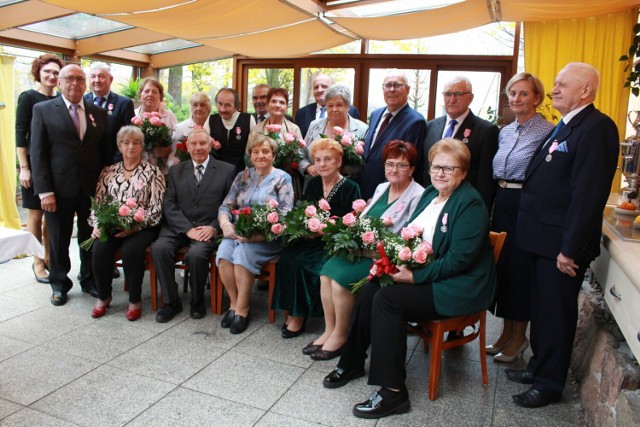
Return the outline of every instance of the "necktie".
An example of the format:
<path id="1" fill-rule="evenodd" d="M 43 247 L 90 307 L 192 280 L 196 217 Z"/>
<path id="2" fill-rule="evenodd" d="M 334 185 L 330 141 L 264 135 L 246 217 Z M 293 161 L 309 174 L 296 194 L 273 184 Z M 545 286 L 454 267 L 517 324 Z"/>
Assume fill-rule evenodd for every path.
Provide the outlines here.
<path id="1" fill-rule="evenodd" d="M 561 119 L 554 129 L 550 136 L 545 144 L 545 145 L 549 143 L 549 141 L 552 141 L 555 137 L 565 125 L 562 119 Z"/>
<path id="2" fill-rule="evenodd" d="M 73 123 L 76 129 L 77 134 L 81 139 L 81 135 L 80 120 L 78 111 L 79 105 L 77 104 L 71 104 L 70 107 L 71 110 L 70 115 Z"/>
<path id="3" fill-rule="evenodd" d="M 449 126 L 445 132 L 444 136 L 442 137 L 447 138 L 452 137 L 454 133 L 455 127 L 458 123 L 455 119 L 453 119 L 449 122 Z"/>
<path id="4" fill-rule="evenodd" d="M 323 106 L 322 108 L 321 106 L 319 118 L 325 118 L 326 114 L 325 115 L 326 111 L 326 107 Z"/>
<path id="5" fill-rule="evenodd" d="M 94 98 L 94 104 L 98 106 L 102 107 L 102 104 L 104 100 L 104 97 L 100 96 Z"/>
<path id="6" fill-rule="evenodd" d="M 203 177 L 204 173 L 204 166 L 202 165 L 198 165 L 196 168 L 196 178 L 197 184 L 199 184 Z"/>
<path id="7" fill-rule="evenodd" d="M 265 116 L 264 115 L 260 115 L 258 118 L 258 123 L 260 123 L 264 121 L 265 120 L 266 120 Z"/>
<path id="8" fill-rule="evenodd" d="M 379 129 L 374 142 L 371 146 L 372 147 L 386 128 L 388 125 L 392 117 L 392 113 L 388 112 L 384 115 L 384 119 Z"/>

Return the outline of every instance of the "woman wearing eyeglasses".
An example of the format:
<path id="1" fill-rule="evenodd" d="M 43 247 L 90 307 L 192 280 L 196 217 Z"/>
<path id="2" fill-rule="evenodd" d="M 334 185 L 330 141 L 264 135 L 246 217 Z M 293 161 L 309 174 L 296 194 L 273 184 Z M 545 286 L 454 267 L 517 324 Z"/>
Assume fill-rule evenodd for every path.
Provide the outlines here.
<path id="1" fill-rule="evenodd" d="M 325 331 L 320 337 L 310 343 L 303 349 L 303 353 L 309 355 L 315 360 L 328 360 L 339 356 L 347 339 L 349 321 L 355 298 L 349 286 L 367 275 L 372 262 L 372 258 L 362 257 L 360 261 L 352 262 L 342 257 L 333 257 L 323 267 L 320 274 L 322 304 L 325 318 Z M 395 232 L 399 231 L 414 210 L 418 199 L 425 189 L 412 179 L 418 154 L 413 144 L 397 140 L 388 143 L 383 149 L 382 156 L 387 181 L 377 187 L 373 197 L 362 215 L 380 218 Z"/>
<path id="2" fill-rule="evenodd" d="M 536 149 L 553 128 L 553 124 L 544 119 L 535 109 L 543 102 L 545 92 L 541 80 L 528 73 L 518 73 L 507 83 L 506 90 L 510 108 L 516 116 L 516 120 L 502 129 L 499 135 L 499 148 L 493 160 L 493 174 L 498 183 L 492 221 L 492 229 L 496 231 L 507 231 L 507 237 L 497 266 L 498 284 L 494 314 L 504 319 L 503 331 L 497 341 L 487 347 L 486 352 L 494 355 L 494 362 L 512 362 L 525 351 L 529 344 L 526 335 L 527 324 L 530 319 L 530 279 L 528 257 L 517 245 L 516 224 L 522 186 L 526 168 Z"/>
<path id="3" fill-rule="evenodd" d="M 367 349 L 371 346 L 371 357 L 368 384 L 381 386 L 380 390 L 371 394 L 367 400 L 354 406 L 352 411 L 356 417 L 373 419 L 406 412 L 411 408 L 406 383 L 407 321 L 418 322 L 451 316 L 459 316 L 485 310 L 491 303 L 495 290 L 495 269 L 489 239 L 489 217 L 481 196 L 465 179 L 469 167 L 471 154 L 464 143 L 447 137 L 435 144 L 429 152 L 429 171 L 432 183 L 423 193 L 408 223 L 422 228 L 422 237 L 433 246 L 433 260 L 421 268 L 410 270 L 403 266 L 392 276 L 395 284 L 381 288 L 377 280 L 373 280 L 364 285 L 357 300 L 347 342 L 336 369 L 324 378 L 323 385 L 328 388 L 342 387 L 352 380 L 363 376 Z"/>

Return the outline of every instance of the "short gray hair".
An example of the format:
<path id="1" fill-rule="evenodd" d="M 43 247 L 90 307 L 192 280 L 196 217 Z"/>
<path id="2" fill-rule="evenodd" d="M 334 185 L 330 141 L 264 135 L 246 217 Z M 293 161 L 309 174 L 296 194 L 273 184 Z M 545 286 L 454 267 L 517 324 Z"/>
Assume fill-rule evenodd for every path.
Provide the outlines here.
<path id="1" fill-rule="evenodd" d="M 250 156 L 253 149 L 258 146 L 266 142 L 268 143 L 271 149 L 274 156 L 274 161 L 278 150 L 278 144 L 271 138 L 267 135 L 261 134 L 257 134 L 247 143 L 247 150 Z"/>
<path id="2" fill-rule="evenodd" d="M 92 62 L 89 67 L 89 71 L 96 69 L 97 70 L 105 70 L 110 76 L 111 74 L 111 67 L 107 64 L 103 62 Z"/>
<path id="3" fill-rule="evenodd" d="M 324 99 L 325 105 L 329 99 L 340 96 L 346 103 L 349 107 L 351 104 L 351 93 L 350 89 L 346 85 L 340 84 L 334 84 L 327 89 L 324 94 Z"/>
<path id="4" fill-rule="evenodd" d="M 446 85 L 454 85 L 460 83 L 464 83 L 466 87 L 466 90 L 473 93 L 472 84 L 471 82 L 467 77 L 459 75 L 455 76 L 446 83 Z"/>
<path id="5" fill-rule="evenodd" d="M 116 140 L 118 145 L 122 142 L 122 140 L 128 137 L 133 137 L 137 139 L 144 145 L 144 134 L 141 129 L 137 126 L 131 125 L 127 125 L 122 127 L 121 127 L 117 134 Z"/>
<path id="6" fill-rule="evenodd" d="M 192 113 L 194 103 L 199 101 L 204 102 L 207 106 L 210 114 L 212 110 L 212 103 L 210 98 L 208 94 L 204 92 L 197 92 L 192 94 L 189 100 L 190 113 Z"/>

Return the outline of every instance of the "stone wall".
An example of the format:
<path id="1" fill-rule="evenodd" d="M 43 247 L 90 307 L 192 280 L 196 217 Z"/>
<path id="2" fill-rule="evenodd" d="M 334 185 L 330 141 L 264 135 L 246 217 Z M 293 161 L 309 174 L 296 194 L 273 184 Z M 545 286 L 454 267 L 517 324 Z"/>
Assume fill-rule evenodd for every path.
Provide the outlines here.
<path id="1" fill-rule="evenodd" d="M 617 326 L 607 321 L 612 318 L 597 286 L 592 288 L 586 283 L 579 297 L 579 317 L 574 344 L 571 367 L 572 375 L 579 383 L 580 400 L 584 409 L 587 423 L 593 426 L 640 426 L 640 369 L 638 362 L 622 351 L 616 336 L 620 336 Z"/>

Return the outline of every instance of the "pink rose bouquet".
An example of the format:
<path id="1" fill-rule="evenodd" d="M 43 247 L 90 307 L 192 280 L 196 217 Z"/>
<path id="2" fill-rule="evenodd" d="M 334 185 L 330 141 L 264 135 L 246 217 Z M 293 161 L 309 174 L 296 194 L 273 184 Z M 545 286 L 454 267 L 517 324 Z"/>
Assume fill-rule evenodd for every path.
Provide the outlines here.
<path id="1" fill-rule="evenodd" d="M 285 225 L 283 236 L 283 241 L 286 246 L 302 239 L 308 239 L 317 238 L 322 236 L 330 218 L 330 205 L 325 199 L 321 199 L 317 206 L 313 202 L 301 200 L 297 201 L 293 209 L 287 213 L 283 221 Z"/>
<path id="2" fill-rule="evenodd" d="M 277 238 L 282 234 L 285 225 L 280 221 L 280 217 L 277 210 L 278 202 L 272 199 L 265 205 L 255 205 L 252 207 L 243 207 L 239 209 L 232 210 L 233 219 L 236 234 L 249 239 L 257 235 L 262 235 L 266 241 L 272 241 Z"/>
<path id="3" fill-rule="evenodd" d="M 100 199 L 92 198 L 92 213 L 95 220 L 96 226 L 100 231 L 100 236 L 99 240 L 103 243 L 107 241 L 109 237 L 122 231 L 127 231 L 142 226 L 146 218 L 146 213 L 142 206 L 140 206 L 138 200 L 132 197 L 128 198 L 123 202 L 116 200 L 108 194 L 104 199 Z M 91 237 L 80 243 L 80 247 L 84 250 L 90 250 L 96 238 Z"/>
<path id="4" fill-rule="evenodd" d="M 364 152 L 364 142 L 359 138 L 355 132 L 350 131 L 346 131 L 342 128 L 338 126 L 334 126 L 332 130 L 333 131 L 334 139 L 342 145 L 343 151 L 343 165 L 355 165 L 360 166 L 365 164 L 364 160 L 362 156 Z M 328 138 L 326 134 L 321 134 L 321 138 Z"/>
<path id="5" fill-rule="evenodd" d="M 150 113 L 144 112 L 142 119 L 136 116 L 132 118 L 131 123 L 141 128 L 144 135 L 144 143 L 145 149 L 150 150 L 159 147 L 171 147 L 172 141 L 169 128 L 163 123 L 160 114 L 156 112 Z"/>
<path id="6" fill-rule="evenodd" d="M 290 173 L 298 169 L 299 162 L 304 158 L 302 148 L 306 147 L 306 142 L 302 139 L 298 139 L 297 135 L 293 132 L 282 133 L 282 125 L 271 124 L 265 126 L 266 135 L 273 139 L 278 144 L 278 148 L 274 164 L 275 167 L 286 171 Z"/>

